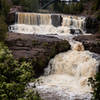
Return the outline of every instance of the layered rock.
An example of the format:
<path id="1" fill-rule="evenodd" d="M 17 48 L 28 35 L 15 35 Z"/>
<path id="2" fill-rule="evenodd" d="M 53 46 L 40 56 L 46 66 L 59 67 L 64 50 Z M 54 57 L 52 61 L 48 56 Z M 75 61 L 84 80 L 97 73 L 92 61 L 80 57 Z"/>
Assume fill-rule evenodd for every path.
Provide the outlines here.
<path id="1" fill-rule="evenodd" d="M 82 35 L 74 37 L 75 40 L 78 41 L 82 42 L 85 47 L 85 49 L 91 51 L 92 52 L 99 53 L 100 55 L 100 34 L 96 34 L 94 35 Z"/>
<path id="2" fill-rule="evenodd" d="M 38 75 L 42 74 L 44 69 L 48 64 L 49 60 L 57 54 L 61 52 L 62 52 L 66 51 L 70 49 L 70 47 L 69 43 L 65 40 L 61 40 L 55 37 L 49 36 L 42 36 L 36 35 L 26 34 L 28 35 L 22 34 L 12 33 L 8 33 L 8 38 L 6 39 L 6 43 L 9 48 L 12 52 L 12 53 L 16 59 L 23 60 L 21 59 L 32 60 L 34 68 L 36 72 L 36 75 Z"/>

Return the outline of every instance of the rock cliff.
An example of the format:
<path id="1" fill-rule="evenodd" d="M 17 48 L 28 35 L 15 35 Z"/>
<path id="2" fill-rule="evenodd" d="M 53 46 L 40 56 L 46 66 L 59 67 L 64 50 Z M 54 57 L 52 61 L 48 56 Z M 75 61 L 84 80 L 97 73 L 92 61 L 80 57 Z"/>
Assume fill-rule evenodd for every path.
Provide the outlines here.
<path id="1" fill-rule="evenodd" d="M 7 45 L 12 52 L 12 53 L 16 59 L 22 60 L 25 59 L 29 61 L 30 60 L 32 61 L 34 68 L 36 72 L 36 75 L 40 75 L 42 74 L 44 69 L 48 64 L 49 60 L 57 54 L 61 52 L 62 52 L 66 51 L 70 49 L 70 46 L 68 42 L 64 40 L 61 40 L 55 37 L 49 36 L 42 36 L 38 35 L 24 34 L 12 33 L 8 33 L 8 36 L 5 42 L 6 42 Z"/>

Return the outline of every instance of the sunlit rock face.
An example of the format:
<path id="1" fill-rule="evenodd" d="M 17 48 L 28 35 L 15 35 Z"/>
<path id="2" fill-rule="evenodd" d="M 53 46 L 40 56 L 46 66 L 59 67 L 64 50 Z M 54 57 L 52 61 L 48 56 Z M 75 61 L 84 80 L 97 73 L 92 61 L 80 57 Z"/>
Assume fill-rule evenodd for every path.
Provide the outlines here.
<path id="1" fill-rule="evenodd" d="M 85 29 L 85 17 L 81 17 L 73 16 L 58 14 L 49 14 L 33 13 L 16 13 L 16 18 L 15 16 L 16 24 L 9 26 L 9 31 L 17 33 L 36 34 L 44 34 L 42 33 L 47 34 L 69 34 L 67 33 L 71 34 L 69 33 L 75 34 L 76 32 L 76 34 L 80 33 L 84 33 Z M 73 28 L 73 32 L 72 30 Z"/>

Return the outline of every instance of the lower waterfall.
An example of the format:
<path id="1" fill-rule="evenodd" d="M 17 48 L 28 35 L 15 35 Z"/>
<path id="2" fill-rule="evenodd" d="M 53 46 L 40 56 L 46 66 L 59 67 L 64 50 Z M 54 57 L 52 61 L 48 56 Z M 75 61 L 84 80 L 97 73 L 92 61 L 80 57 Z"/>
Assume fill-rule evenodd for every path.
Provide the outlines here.
<path id="1" fill-rule="evenodd" d="M 70 50 L 67 52 L 61 53 L 57 55 L 52 59 L 50 61 L 47 68 L 45 70 L 44 76 L 42 76 L 40 77 L 38 82 L 35 83 L 36 88 L 35 88 L 38 92 L 42 98 L 44 100 L 91 100 L 92 95 L 89 93 L 92 92 L 92 89 L 90 85 L 88 85 L 88 78 L 93 77 L 96 73 L 98 69 L 99 64 L 100 62 L 95 57 L 94 59 L 94 55 L 98 57 L 98 55 L 95 55 L 95 54 L 88 51 L 84 51 L 84 47 L 81 42 L 74 41 L 75 44 L 69 43 L 72 44 L 72 50 Z M 32 85 L 34 84 L 30 83 L 30 87 L 32 87 Z"/>

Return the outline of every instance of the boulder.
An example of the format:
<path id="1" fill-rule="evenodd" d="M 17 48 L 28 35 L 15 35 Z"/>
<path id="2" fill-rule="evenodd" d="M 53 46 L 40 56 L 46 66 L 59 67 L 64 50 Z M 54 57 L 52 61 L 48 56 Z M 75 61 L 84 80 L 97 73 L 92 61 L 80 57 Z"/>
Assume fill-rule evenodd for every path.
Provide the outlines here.
<path id="1" fill-rule="evenodd" d="M 100 34 L 96 34 L 94 35 L 82 35 L 74 37 L 74 40 L 82 42 L 86 50 L 88 50 L 92 52 L 94 52 L 100 54 Z"/>

